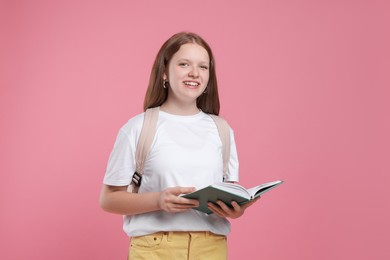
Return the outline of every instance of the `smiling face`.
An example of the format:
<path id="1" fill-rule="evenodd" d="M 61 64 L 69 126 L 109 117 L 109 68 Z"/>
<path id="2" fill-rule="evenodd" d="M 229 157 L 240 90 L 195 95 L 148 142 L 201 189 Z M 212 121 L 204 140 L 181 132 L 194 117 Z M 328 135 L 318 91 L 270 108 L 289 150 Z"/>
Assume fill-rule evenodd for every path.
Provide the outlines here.
<path id="1" fill-rule="evenodd" d="M 179 50 L 173 55 L 169 63 L 167 74 L 164 74 L 164 79 L 168 80 L 169 84 L 168 97 L 166 103 L 175 103 L 176 106 L 180 104 L 191 105 L 196 106 L 196 101 L 199 96 L 203 94 L 207 86 L 209 78 L 209 69 L 210 59 L 207 50 L 199 45 L 194 43 L 188 43 L 181 46 Z"/>

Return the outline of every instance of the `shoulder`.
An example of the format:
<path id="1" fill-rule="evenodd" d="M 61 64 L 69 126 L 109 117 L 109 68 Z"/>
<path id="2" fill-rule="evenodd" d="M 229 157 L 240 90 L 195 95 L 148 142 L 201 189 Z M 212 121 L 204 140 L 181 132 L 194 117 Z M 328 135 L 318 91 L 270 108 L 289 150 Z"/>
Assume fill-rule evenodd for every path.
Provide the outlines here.
<path id="1" fill-rule="evenodd" d="M 214 122 L 217 126 L 218 127 L 225 128 L 230 130 L 230 132 L 233 132 L 233 130 L 229 123 L 223 116 L 212 114 L 207 114 Z"/>
<path id="2" fill-rule="evenodd" d="M 144 119 L 144 113 L 140 113 L 131 118 L 121 127 L 121 129 L 119 130 L 128 135 L 140 133 L 143 123 Z"/>

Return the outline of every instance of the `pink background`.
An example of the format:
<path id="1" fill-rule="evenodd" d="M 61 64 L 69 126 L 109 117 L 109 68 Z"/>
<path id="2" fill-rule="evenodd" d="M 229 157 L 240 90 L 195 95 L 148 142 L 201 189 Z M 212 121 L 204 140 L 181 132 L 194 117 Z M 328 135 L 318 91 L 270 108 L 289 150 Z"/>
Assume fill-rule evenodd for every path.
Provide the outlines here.
<path id="1" fill-rule="evenodd" d="M 235 131 L 241 166 L 241 184 L 248 186 L 277 179 L 286 180 L 283 185 L 266 195 L 240 219 L 232 221 L 233 230 L 229 238 L 229 259 L 390 259 L 389 241 L 390 227 L 390 164 L 389 72 L 390 64 L 389 38 L 390 10 L 389 1 L 312 1 L 308 0 L 230 1 L 23 1 L 1 0 L 0 5 L 0 117 L 1 122 L 0 149 L 0 209 L 0 259 L 126 259 L 129 241 L 121 229 L 121 216 L 105 213 L 99 208 L 98 199 L 108 157 L 118 130 L 129 118 L 140 112 L 152 62 L 161 44 L 174 33 L 184 30 L 197 32 L 209 42 L 215 52 L 222 104 L 221 114 L 228 119 Z"/>

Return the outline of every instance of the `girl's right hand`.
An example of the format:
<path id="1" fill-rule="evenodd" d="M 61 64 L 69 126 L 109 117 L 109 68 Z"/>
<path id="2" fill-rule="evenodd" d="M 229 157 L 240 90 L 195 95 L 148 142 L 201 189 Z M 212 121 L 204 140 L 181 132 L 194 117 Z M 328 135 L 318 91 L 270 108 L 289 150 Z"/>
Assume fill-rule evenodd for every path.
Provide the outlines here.
<path id="1" fill-rule="evenodd" d="M 190 193 L 195 191 L 195 188 L 191 187 L 175 187 L 171 188 L 168 188 L 162 191 L 159 196 L 158 205 L 160 209 L 165 211 L 174 213 L 181 212 L 194 208 L 199 206 L 199 201 L 197 200 L 191 199 L 187 199 L 179 196 L 179 195 L 184 194 Z"/>

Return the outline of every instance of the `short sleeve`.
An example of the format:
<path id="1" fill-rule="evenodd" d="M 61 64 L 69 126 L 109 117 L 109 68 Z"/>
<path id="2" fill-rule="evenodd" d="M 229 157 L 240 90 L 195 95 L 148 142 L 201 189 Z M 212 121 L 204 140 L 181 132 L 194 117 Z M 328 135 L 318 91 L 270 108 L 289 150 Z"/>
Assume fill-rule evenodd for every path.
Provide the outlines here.
<path id="1" fill-rule="evenodd" d="M 132 176 L 135 171 L 135 143 L 136 136 L 131 132 L 133 131 L 129 131 L 124 127 L 122 127 L 119 132 L 116 139 L 113 149 L 110 155 L 106 171 L 104 178 L 103 183 L 107 185 L 118 186 L 126 186 L 130 184 Z"/>

